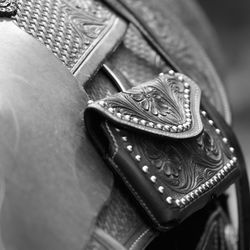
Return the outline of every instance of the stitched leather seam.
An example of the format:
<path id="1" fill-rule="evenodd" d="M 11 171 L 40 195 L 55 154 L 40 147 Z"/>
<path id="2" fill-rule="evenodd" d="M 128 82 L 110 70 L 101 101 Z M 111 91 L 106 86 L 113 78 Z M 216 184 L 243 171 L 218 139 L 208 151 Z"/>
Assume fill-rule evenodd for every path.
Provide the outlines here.
<path id="1" fill-rule="evenodd" d="M 130 247 L 129 250 L 133 250 L 138 243 L 149 231 L 149 229 L 148 229 L 144 231 L 133 243 Z"/>
<path id="2" fill-rule="evenodd" d="M 147 206 L 143 200 L 130 183 L 125 176 L 122 171 L 119 167 L 114 161 L 114 157 L 117 155 L 118 151 L 119 148 L 116 140 L 112 132 L 109 127 L 109 126 L 106 121 L 105 123 L 106 127 L 109 133 L 112 138 L 115 145 L 115 150 L 110 160 L 111 160 L 112 163 L 116 168 L 122 178 L 127 185 L 135 196 L 140 203 L 144 208 L 155 223 L 160 227 L 161 227 L 160 224 L 151 211 Z"/>
<path id="3" fill-rule="evenodd" d="M 112 160 L 114 160 L 114 158 L 118 152 L 119 147 L 117 143 L 116 139 L 113 134 L 107 122 L 105 122 L 105 124 L 106 128 L 112 139 L 114 143 L 115 147 L 115 149 L 111 157 Z"/>
<path id="4" fill-rule="evenodd" d="M 116 168 L 121 177 L 131 191 L 137 199 L 139 202 L 143 207 L 151 218 L 157 225 L 158 227 L 162 228 L 162 227 L 151 211 L 143 200 L 140 196 L 135 190 L 128 180 L 127 179 L 120 168 L 119 167 L 114 161 L 110 159 L 111 162 Z"/>

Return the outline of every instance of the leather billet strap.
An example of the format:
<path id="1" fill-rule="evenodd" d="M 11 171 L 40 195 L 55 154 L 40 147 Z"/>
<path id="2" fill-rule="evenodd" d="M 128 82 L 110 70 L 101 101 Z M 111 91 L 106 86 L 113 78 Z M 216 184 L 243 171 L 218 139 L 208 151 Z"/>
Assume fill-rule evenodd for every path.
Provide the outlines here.
<path id="1" fill-rule="evenodd" d="M 213 197 L 221 194 L 235 181 L 240 171 L 237 161 L 235 146 L 227 136 L 225 129 L 226 123 L 222 125 L 220 116 L 214 112 L 210 104 L 202 105 L 200 110 L 200 89 L 191 79 L 184 75 L 170 71 L 169 74 L 161 75 L 156 79 L 129 90 L 90 104 L 85 112 L 85 119 L 86 127 L 93 141 L 107 162 L 128 188 L 156 228 L 162 230 L 167 230 L 179 224 L 189 216 L 206 205 Z"/>

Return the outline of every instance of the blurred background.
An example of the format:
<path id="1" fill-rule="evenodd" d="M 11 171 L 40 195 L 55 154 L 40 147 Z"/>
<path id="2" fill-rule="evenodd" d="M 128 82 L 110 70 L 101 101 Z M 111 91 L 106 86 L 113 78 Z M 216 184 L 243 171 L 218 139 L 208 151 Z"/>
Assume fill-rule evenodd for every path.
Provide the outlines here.
<path id="1" fill-rule="evenodd" d="M 246 158 L 246 160 L 250 171 L 250 0 L 240 0 L 236 1 L 230 0 L 197 0 L 204 10 L 208 18 L 212 24 L 217 34 L 221 48 L 225 57 L 225 67 L 226 73 L 224 79 L 229 97 L 229 99 L 233 112 L 233 121 L 234 129 L 239 139 Z"/>

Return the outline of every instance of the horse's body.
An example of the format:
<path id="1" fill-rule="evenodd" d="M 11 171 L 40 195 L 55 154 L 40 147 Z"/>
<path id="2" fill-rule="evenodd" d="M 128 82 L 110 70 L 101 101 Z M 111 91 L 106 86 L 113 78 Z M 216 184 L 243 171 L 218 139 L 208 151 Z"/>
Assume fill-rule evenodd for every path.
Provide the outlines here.
<path id="1" fill-rule="evenodd" d="M 232 239 L 233 227 L 230 222 L 223 224 L 221 216 L 230 215 L 227 204 L 219 207 L 224 211 L 218 214 L 211 204 L 186 221 L 183 225 L 166 233 L 160 233 L 152 227 L 125 188 L 116 181 L 87 136 L 82 114 L 86 107 L 89 99 L 96 100 L 136 85 L 140 82 L 154 78 L 161 72 L 173 69 L 183 72 L 193 78 L 227 123 L 231 124 L 231 115 L 224 89 L 217 72 L 222 73 L 220 54 L 216 43 L 213 39 L 213 32 L 197 5 L 193 2 L 181 0 L 177 1 L 118 1 L 106 0 L 101 3 L 91 0 L 57 0 L 33 1 L 20 1 L 18 13 L 11 18 L 2 17 L 0 24 L 0 91 L 1 99 L 0 145 L 1 227 L 1 250 L 37 250 L 128 249 L 132 250 L 145 248 L 151 243 L 148 249 L 187 249 L 186 246 L 201 249 L 232 249 L 238 240 Z M 200 229 L 197 222 L 204 217 L 207 220 L 219 217 L 213 223 L 222 223 L 221 232 L 215 231 L 211 242 L 205 244 L 207 232 L 204 225 Z M 234 198 L 235 190 L 231 189 L 228 201 L 236 203 Z M 241 249 L 247 249 L 247 243 L 242 239 L 239 245 Z M 239 221 L 241 237 L 245 236 L 244 229 Z M 237 225 L 238 213 L 234 220 Z M 218 248 L 212 248 L 216 243 Z"/>

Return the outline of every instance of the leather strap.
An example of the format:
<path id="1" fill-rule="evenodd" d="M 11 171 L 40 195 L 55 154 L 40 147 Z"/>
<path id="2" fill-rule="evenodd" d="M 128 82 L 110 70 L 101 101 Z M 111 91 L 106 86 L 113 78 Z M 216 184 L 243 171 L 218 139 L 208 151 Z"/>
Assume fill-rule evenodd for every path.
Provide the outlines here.
<path id="1" fill-rule="evenodd" d="M 199 83 L 203 91 L 211 101 L 222 114 L 229 123 L 231 120 L 231 116 L 228 101 L 222 84 L 215 70 L 207 56 L 194 38 L 180 22 L 177 18 L 166 9 L 163 11 L 167 13 L 168 19 L 164 18 L 160 12 L 150 10 L 149 6 L 139 0 L 102 0 L 118 13 L 127 20 L 132 23 L 138 28 L 145 38 L 159 54 L 174 70 L 187 74 L 194 80 Z"/>

